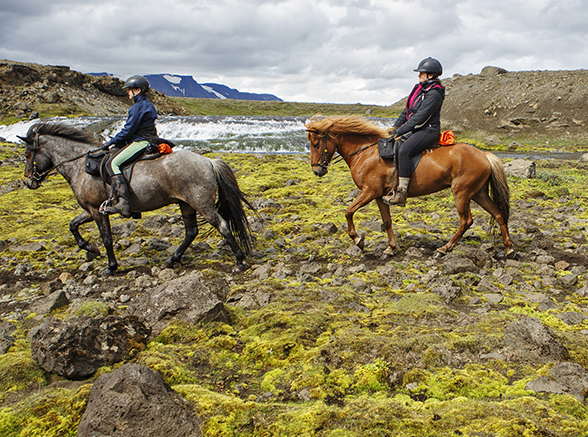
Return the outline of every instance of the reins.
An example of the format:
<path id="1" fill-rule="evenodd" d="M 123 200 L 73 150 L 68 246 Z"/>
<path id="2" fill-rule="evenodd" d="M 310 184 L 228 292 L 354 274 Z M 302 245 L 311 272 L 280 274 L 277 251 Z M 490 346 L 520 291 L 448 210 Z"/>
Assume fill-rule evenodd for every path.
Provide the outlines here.
<path id="1" fill-rule="evenodd" d="M 362 152 L 378 144 L 377 140 L 376 142 L 362 148 L 344 156 L 341 155 L 332 139 L 326 134 L 321 134 L 315 131 L 309 131 L 309 132 L 320 135 L 322 140 L 322 144 L 320 162 L 316 164 L 311 164 L 312 167 L 320 167 L 326 169 L 330 166 L 342 161 L 349 157 Z M 331 158 L 327 146 L 327 138 L 333 145 L 335 150 L 340 156 L 335 161 L 331 161 Z M 312 145 L 313 147 L 318 148 L 321 142 L 320 140 L 316 145 Z"/>
<path id="2" fill-rule="evenodd" d="M 91 153 L 94 153 L 101 150 L 102 148 L 91 150 L 73 158 L 64 161 L 60 163 L 55 165 L 42 173 L 38 173 L 37 170 L 36 155 L 39 149 L 39 133 L 36 133 L 34 138 L 32 152 L 33 152 L 32 163 L 32 168 L 31 179 L 36 182 L 41 183 L 46 176 L 50 173 L 64 164 L 75 161 L 86 156 Z"/>

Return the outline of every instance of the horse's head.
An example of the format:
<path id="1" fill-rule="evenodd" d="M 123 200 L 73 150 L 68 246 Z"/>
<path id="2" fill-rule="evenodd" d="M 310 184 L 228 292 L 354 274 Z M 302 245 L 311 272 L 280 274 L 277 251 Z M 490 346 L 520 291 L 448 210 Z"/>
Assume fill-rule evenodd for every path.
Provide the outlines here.
<path id="1" fill-rule="evenodd" d="M 308 129 L 307 134 L 310 144 L 310 159 L 314 174 L 320 177 L 324 176 L 328 171 L 328 167 L 333 156 L 337 150 L 332 138 L 328 134 L 320 132 L 316 130 Z"/>
<path id="2" fill-rule="evenodd" d="M 26 145 L 25 152 L 26 162 L 24 176 L 24 181 L 28 188 L 33 189 L 39 188 L 45 177 L 53 170 L 68 162 L 76 160 L 84 156 L 84 151 L 100 145 L 90 133 L 74 128 L 63 123 L 45 122 L 39 122 L 30 127 L 25 137 L 18 136 Z M 77 145 L 77 152 L 75 149 L 74 145 Z"/>
<path id="3" fill-rule="evenodd" d="M 17 136 L 17 137 L 25 143 L 25 155 L 26 161 L 24 175 L 23 179 L 27 187 L 31 189 L 36 189 L 40 187 L 43 179 L 44 179 L 44 173 L 53 166 L 51 159 L 43 152 L 42 145 L 44 141 L 35 129 L 33 125 L 29 130 L 26 137 Z"/>

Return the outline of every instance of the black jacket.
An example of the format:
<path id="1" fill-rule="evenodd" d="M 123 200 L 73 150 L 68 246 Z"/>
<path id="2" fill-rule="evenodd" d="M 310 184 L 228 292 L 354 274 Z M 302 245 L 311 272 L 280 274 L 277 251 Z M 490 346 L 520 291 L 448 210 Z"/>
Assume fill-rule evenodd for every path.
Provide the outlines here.
<path id="1" fill-rule="evenodd" d="M 398 136 L 426 128 L 432 128 L 440 131 L 440 113 L 445 95 L 445 88 L 437 81 L 431 81 L 424 84 L 417 83 L 407 98 L 406 106 L 393 126 L 398 128 L 394 134 Z"/>

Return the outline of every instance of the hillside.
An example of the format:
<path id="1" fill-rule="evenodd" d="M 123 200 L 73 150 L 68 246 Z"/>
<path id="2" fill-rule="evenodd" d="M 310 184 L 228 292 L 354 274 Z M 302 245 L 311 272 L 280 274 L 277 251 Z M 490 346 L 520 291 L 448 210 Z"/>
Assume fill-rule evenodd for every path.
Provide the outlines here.
<path id="1" fill-rule="evenodd" d="M 447 92 L 442 114 L 442 121 L 448 128 L 457 132 L 466 131 L 482 131 L 499 135 L 539 135 L 551 137 L 564 137 L 581 141 L 586 141 L 586 128 L 584 120 L 588 117 L 588 70 L 560 71 L 530 71 L 510 72 L 498 67 L 485 67 L 479 74 L 457 75 L 442 81 Z M 399 112 L 405 103 L 405 98 L 391 106 Z"/>
<path id="2" fill-rule="evenodd" d="M 76 116 L 89 115 L 102 116 L 126 114 L 131 103 L 123 89 L 123 82 L 118 78 L 102 76 L 96 77 L 71 70 L 66 66 L 47 66 L 30 63 L 20 63 L 4 60 L 0 62 L 0 120 L 7 122 L 25 118 L 56 116 Z M 152 90 L 151 99 L 161 114 L 188 115 L 186 110 L 161 93 Z"/>
<path id="3" fill-rule="evenodd" d="M 588 108 L 584 102 L 588 96 L 588 70 L 560 71 L 530 71 L 510 72 L 498 67 L 485 67 L 479 74 L 457 75 L 443 80 L 447 92 L 442 114 L 443 128 L 480 138 L 490 134 L 506 138 L 552 138 L 583 146 L 588 143 L 584 119 L 588 116 Z M 0 122 L 12 122 L 23 118 L 89 115 L 101 116 L 126 114 L 130 103 L 122 89 L 122 82 L 115 77 L 86 75 L 62 66 L 48 66 L 0 61 Z M 330 104 L 222 99 L 170 97 L 153 90 L 152 99 L 161 115 L 284 115 L 309 116 L 319 113 L 326 115 L 368 115 L 378 117 L 396 117 L 404 107 L 405 99 L 388 106 L 353 104 Z"/>

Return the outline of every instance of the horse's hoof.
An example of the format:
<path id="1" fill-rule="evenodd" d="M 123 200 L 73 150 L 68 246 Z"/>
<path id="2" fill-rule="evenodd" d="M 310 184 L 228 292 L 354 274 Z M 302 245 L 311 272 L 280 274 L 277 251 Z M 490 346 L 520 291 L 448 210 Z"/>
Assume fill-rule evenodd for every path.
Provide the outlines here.
<path id="1" fill-rule="evenodd" d="M 163 263 L 166 268 L 173 268 L 175 263 L 173 257 L 169 257 L 171 258 L 166 259 Z"/>
<path id="2" fill-rule="evenodd" d="M 116 270 L 116 268 L 113 268 L 109 267 L 103 270 L 102 271 L 102 275 L 105 276 L 110 276 L 114 274 Z"/>
<path id="3" fill-rule="evenodd" d="M 381 261 L 385 261 L 392 258 L 392 254 L 384 252 L 379 259 Z"/>
<path id="4" fill-rule="evenodd" d="M 357 241 L 355 242 L 356 246 L 363 250 L 365 245 L 365 241 L 364 237 L 362 237 Z"/>
<path id="5" fill-rule="evenodd" d="M 247 265 L 242 262 L 237 262 L 237 263 L 234 268 L 233 271 L 237 273 L 246 271 L 247 270 L 251 267 Z"/>
<path id="6" fill-rule="evenodd" d="M 98 256 L 100 256 L 100 250 L 98 246 L 95 242 L 92 242 L 91 245 L 89 252 L 95 253 Z"/>
<path id="7" fill-rule="evenodd" d="M 438 249 L 435 252 L 434 258 L 437 259 L 443 258 L 446 254 L 447 253 Z"/>

